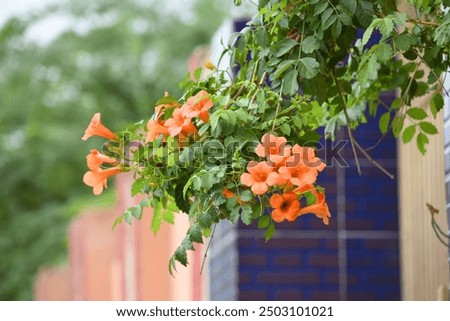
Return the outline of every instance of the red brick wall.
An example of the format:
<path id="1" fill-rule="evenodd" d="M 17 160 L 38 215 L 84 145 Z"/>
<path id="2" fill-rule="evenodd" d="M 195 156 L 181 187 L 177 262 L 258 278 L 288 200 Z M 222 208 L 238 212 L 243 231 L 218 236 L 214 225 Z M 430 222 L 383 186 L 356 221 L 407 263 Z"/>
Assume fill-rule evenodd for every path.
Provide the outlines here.
<path id="1" fill-rule="evenodd" d="M 151 231 L 150 226 L 153 212 L 151 208 L 144 209 L 143 220 L 133 222 L 132 226 L 122 223 L 112 232 L 112 223 L 126 209 L 136 204 L 140 199 L 130 197 L 131 175 L 122 174 L 117 177 L 116 186 L 118 199 L 116 207 L 99 209 L 87 209 L 71 223 L 68 234 L 69 242 L 69 263 L 62 267 L 47 267 L 39 272 L 35 286 L 35 299 L 40 300 L 197 300 L 205 299 L 204 283 L 200 271 L 202 256 L 202 247 L 190 255 L 188 268 L 180 267 L 175 277 L 170 276 L 168 269 L 168 262 L 173 252 L 181 241 L 188 228 L 187 214 L 177 214 L 175 225 L 164 224 L 156 236 Z"/>

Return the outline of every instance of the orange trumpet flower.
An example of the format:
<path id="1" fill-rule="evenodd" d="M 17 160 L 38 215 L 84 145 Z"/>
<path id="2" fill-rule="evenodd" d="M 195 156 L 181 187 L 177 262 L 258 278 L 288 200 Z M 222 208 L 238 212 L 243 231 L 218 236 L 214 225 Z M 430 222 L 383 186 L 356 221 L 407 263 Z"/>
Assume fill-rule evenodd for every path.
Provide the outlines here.
<path id="1" fill-rule="evenodd" d="M 86 157 L 87 161 L 87 165 L 90 170 L 94 171 L 98 171 L 103 163 L 107 163 L 111 164 L 116 162 L 116 159 L 114 158 L 109 157 L 101 153 L 98 150 L 94 149 L 90 151 L 90 152 Z"/>
<path id="2" fill-rule="evenodd" d="M 115 135 L 112 131 L 107 128 L 102 124 L 100 119 L 101 115 L 100 113 L 96 113 L 91 120 L 91 121 L 85 132 L 84 137 L 83 135 L 82 140 L 86 141 L 89 138 L 93 136 L 100 136 L 108 139 L 113 140 L 115 139 Z"/>
<path id="3" fill-rule="evenodd" d="M 273 182 L 277 181 L 276 173 L 274 172 L 275 168 L 270 166 L 265 162 L 258 162 L 252 161 L 248 163 L 247 168 L 248 173 L 241 174 L 241 183 L 247 186 L 251 187 L 252 192 L 256 195 L 260 195 L 266 193 L 268 189 L 268 186 L 272 186 Z"/>
<path id="4" fill-rule="evenodd" d="M 294 221 L 300 208 L 300 203 L 298 199 L 296 194 L 292 192 L 287 192 L 282 195 L 278 194 L 272 195 L 269 201 L 272 208 L 274 208 L 271 214 L 272 218 L 275 222 L 281 222 L 286 219 L 289 221 Z"/>
<path id="5" fill-rule="evenodd" d="M 257 145 L 255 149 L 256 154 L 261 157 L 265 157 L 271 166 L 274 165 L 279 166 L 283 165 L 287 158 L 291 156 L 291 146 L 287 144 L 287 141 L 285 137 L 277 137 L 271 134 L 266 133 L 261 139 L 261 144 Z"/>
<path id="6" fill-rule="evenodd" d="M 111 176 L 117 174 L 123 170 L 118 167 L 114 167 L 103 170 L 101 169 L 94 171 L 87 171 L 83 177 L 83 181 L 87 186 L 93 187 L 93 191 L 94 195 L 100 195 L 105 187 L 107 189 L 107 179 Z"/>
<path id="7" fill-rule="evenodd" d="M 184 113 L 187 118 L 199 117 L 205 123 L 209 121 L 209 115 L 208 110 L 213 106 L 213 102 L 209 97 L 209 93 L 204 90 L 202 90 L 195 95 L 189 98 L 183 106 L 182 109 Z"/>
<path id="8" fill-rule="evenodd" d="M 314 183 L 316 180 L 318 173 L 323 170 L 326 166 L 319 158 L 315 156 L 315 152 L 313 148 L 307 147 L 302 147 L 296 144 L 292 149 L 292 155 L 286 160 L 284 165 L 279 170 L 280 176 L 296 186 L 310 185 Z"/>
<path id="9" fill-rule="evenodd" d="M 156 140 L 160 135 L 168 136 L 169 134 L 169 130 L 165 127 L 164 126 L 164 122 L 159 120 L 150 119 L 147 124 L 147 128 L 148 130 L 146 139 L 146 143 L 152 142 Z"/>
<path id="10" fill-rule="evenodd" d="M 165 123 L 165 127 L 168 129 L 170 136 L 175 137 L 180 134 L 187 136 L 195 133 L 199 130 L 191 123 L 191 118 L 185 116 L 180 108 L 176 108 L 173 113 L 171 118 L 168 119 Z"/>
<path id="11" fill-rule="evenodd" d="M 296 216 L 296 217 L 299 216 L 310 213 L 314 214 L 319 218 L 323 219 L 324 224 L 328 225 L 329 223 L 329 217 L 331 217 L 331 215 L 327 204 L 325 201 L 325 195 L 323 192 L 317 191 L 312 192 L 314 193 L 316 198 L 316 202 L 313 204 L 305 207 L 299 210 Z"/>
<path id="12" fill-rule="evenodd" d="M 285 166 L 290 167 L 295 167 L 300 164 L 304 165 L 307 167 L 313 168 L 320 172 L 326 167 L 326 164 L 322 162 L 319 158 L 315 156 L 315 150 L 310 147 L 302 147 L 296 144 L 292 149 L 292 155 L 287 162 L 286 160 Z"/>

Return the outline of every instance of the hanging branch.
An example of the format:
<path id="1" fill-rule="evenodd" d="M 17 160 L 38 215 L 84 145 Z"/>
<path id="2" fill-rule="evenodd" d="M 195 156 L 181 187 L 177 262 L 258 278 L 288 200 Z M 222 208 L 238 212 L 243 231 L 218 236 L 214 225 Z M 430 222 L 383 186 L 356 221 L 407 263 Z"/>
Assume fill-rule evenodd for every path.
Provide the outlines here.
<path id="1" fill-rule="evenodd" d="M 445 246 L 450 248 L 450 243 L 449 241 L 445 241 L 445 239 L 450 240 L 450 236 L 442 230 L 438 224 L 435 219 L 435 214 L 439 214 L 439 210 L 427 202 L 426 205 L 430 213 L 431 217 L 431 222 L 433 229 L 434 232 L 439 241 Z"/>

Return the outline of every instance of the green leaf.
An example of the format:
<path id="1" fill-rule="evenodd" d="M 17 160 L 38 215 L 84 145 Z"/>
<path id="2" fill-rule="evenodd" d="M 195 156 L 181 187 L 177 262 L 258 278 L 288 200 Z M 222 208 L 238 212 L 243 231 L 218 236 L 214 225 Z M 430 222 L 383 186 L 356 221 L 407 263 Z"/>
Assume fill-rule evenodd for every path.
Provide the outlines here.
<path id="1" fill-rule="evenodd" d="M 308 36 L 302 41 L 301 46 L 303 52 L 307 54 L 311 53 L 320 48 L 320 44 L 316 37 L 312 36 Z"/>
<path id="2" fill-rule="evenodd" d="M 175 212 L 166 208 L 167 209 L 163 210 L 163 220 L 168 223 L 170 224 L 174 224 L 174 220 Z"/>
<path id="3" fill-rule="evenodd" d="M 267 229 L 266 228 L 265 235 L 265 240 L 266 242 L 270 240 L 273 236 L 275 233 L 275 225 L 272 221 L 271 223 Z"/>
<path id="4" fill-rule="evenodd" d="M 290 38 L 287 38 L 281 42 L 277 51 L 276 56 L 278 57 L 282 56 L 288 52 L 293 48 L 298 45 L 300 44 Z"/>
<path id="5" fill-rule="evenodd" d="M 381 133 L 386 133 L 388 129 L 390 120 L 390 112 L 386 112 L 380 117 L 379 122 L 379 128 Z"/>
<path id="6" fill-rule="evenodd" d="M 161 98 L 155 103 L 156 106 L 166 104 L 176 103 L 178 102 L 176 98 L 172 96 L 165 96 Z"/>
<path id="7" fill-rule="evenodd" d="M 112 226 L 112 230 L 113 230 L 121 223 L 124 218 L 124 214 L 123 214 L 119 216 L 114 222 Z"/>
<path id="8" fill-rule="evenodd" d="M 307 79 L 310 79 L 316 76 L 319 71 L 320 66 L 316 59 L 311 57 L 307 57 L 300 59 L 299 64 L 300 71 L 300 75 Z"/>
<path id="9" fill-rule="evenodd" d="M 393 20 L 390 17 L 386 17 L 382 19 L 380 25 L 379 24 L 379 29 L 383 37 L 384 38 L 388 38 L 391 34 L 394 29 L 394 24 Z"/>
<path id="10" fill-rule="evenodd" d="M 376 54 L 378 58 L 379 61 L 384 62 L 385 62 L 393 57 L 393 51 L 391 46 L 386 43 L 382 43 L 377 46 Z"/>
<path id="11" fill-rule="evenodd" d="M 187 266 L 187 252 L 185 248 L 181 246 L 179 246 L 176 250 L 174 254 L 174 257 L 176 261 L 180 262 L 183 266 Z"/>
<path id="12" fill-rule="evenodd" d="M 334 11 L 334 9 L 330 7 L 328 8 L 323 12 L 321 16 L 322 25 L 323 27 L 323 25 L 332 15 Z"/>
<path id="13" fill-rule="evenodd" d="M 206 172 L 201 176 L 202 186 L 204 189 L 208 190 L 212 188 L 214 182 L 214 178 L 212 174 L 208 172 Z"/>
<path id="14" fill-rule="evenodd" d="M 147 197 L 143 199 L 140 202 L 141 207 L 148 207 L 150 203 L 150 199 Z"/>
<path id="15" fill-rule="evenodd" d="M 252 223 L 252 210 L 251 206 L 245 205 L 240 209 L 242 209 L 241 216 L 241 220 L 244 224 L 249 225 Z"/>
<path id="16" fill-rule="evenodd" d="M 370 25 L 374 17 L 374 12 L 372 2 L 367 0 L 361 0 L 363 1 L 358 1 L 357 7 L 355 15 L 358 21 L 361 25 L 361 27 L 366 28 Z"/>
<path id="17" fill-rule="evenodd" d="M 229 220 L 234 224 L 239 220 L 240 214 L 240 207 L 236 207 L 231 210 Z"/>
<path id="18" fill-rule="evenodd" d="M 188 199 L 186 199 L 183 195 L 183 191 L 184 187 L 187 182 L 187 178 L 183 178 L 178 181 L 178 182 L 175 188 L 174 198 L 177 206 L 179 210 L 183 211 L 185 213 L 189 213 L 190 208 L 190 204 Z"/>
<path id="19" fill-rule="evenodd" d="M 355 0 L 340 0 L 340 3 L 344 5 L 350 12 L 352 15 L 355 14 L 357 6 L 357 1 Z"/>
<path id="20" fill-rule="evenodd" d="M 254 196 L 250 190 L 244 190 L 239 194 L 239 198 L 243 201 L 246 202 L 251 201 L 254 197 Z"/>
<path id="21" fill-rule="evenodd" d="M 408 33 L 407 32 L 399 35 L 398 37 L 394 38 L 394 42 L 397 49 L 404 51 L 406 51 L 410 49 L 410 47 L 414 42 L 412 36 Z"/>
<path id="22" fill-rule="evenodd" d="M 372 23 L 365 31 L 362 38 L 361 42 L 361 46 L 362 46 L 366 45 L 372 35 L 372 34 L 374 30 L 374 24 Z"/>
<path id="23" fill-rule="evenodd" d="M 432 113 L 434 118 L 436 118 L 438 112 L 443 108 L 444 104 L 444 100 L 442 94 L 438 93 L 436 93 L 432 98 L 430 102 L 430 109 Z"/>
<path id="24" fill-rule="evenodd" d="M 211 228 L 205 228 L 204 227 L 203 232 L 204 237 L 208 238 L 210 237 L 212 233 Z"/>
<path id="25" fill-rule="evenodd" d="M 127 210 L 124 214 L 124 218 L 126 223 L 130 225 L 132 224 L 132 218 L 133 216 L 130 210 Z"/>
<path id="26" fill-rule="evenodd" d="M 291 128 L 289 124 L 285 123 L 283 123 L 280 128 L 281 132 L 287 136 L 290 136 L 291 132 Z"/>
<path id="27" fill-rule="evenodd" d="M 266 47 L 268 43 L 268 36 L 267 32 L 264 27 L 261 27 L 256 33 L 256 39 L 258 44 L 262 47 Z"/>
<path id="28" fill-rule="evenodd" d="M 397 138 L 402 130 L 404 122 L 404 117 L 402 116 L 395 116 L 392 122 L 392 131 L 395 137 Z"/>
<path id="29" fill-rule="evenodd" d="M 410 126 L 406 127 L 404 131 L 403 130 L 402 139 L 403 143 L 405 143 L 405 144 L 411 141 L 415 133 L 415 125 L 408 125 Z"/>
<path id="30" fill-rule="evenodd" d="M 415 107 L 411 108 L 409 108 L 406 113 L 410 117 L 417 120 L 421 120 L 427 117 L 427 115 L 425 111 L 421 108 Z"/>
<path id="31" fill-rule="evenodd" d="M 142 207 L 139 203 L 139 205 L 137 205 L 131 208 L 131 212 L 134 217 L 139 220 L 142 218 Z"/>
<path id="32" fill-rule="evenodd" d="M 169 261 L 168 269 L 171 276 L 174 276 L 173 271 L 176 271 L 176 263 L 174 254 Z"/>
<path id="33" fill-rule="evenodd" d="M 426 121 L 423 121 L 419 123 L 420 129 L 424 132 L 428 134 L 437 134 L 438 132 L 438 131 L 434 124 L 431 123 Z"/>
<path id="34" fill-rule="evenodd" d="M 132 196 L 134 196 L 137 194 L 141 193 L 143 189 L 147 182 L 147 179 L 141 178 L 139 178 L 132 184 L 131 191 Z"/>
<path id="35" fill-rule="evenodd" d="M 207 124 L 202 125 L 199 130 L 198 134 L 199 136 L 203 136 L 207 131 L 210 127 L 210 124 L 209 123 L 205 123 Z"/>
<path id="36" fill-rule="evenodd" d="M 191 226 L 188 231 L 188 235 L 189 239 L 193 242 L 199 243 L 203 243 L 203 239 L 202 229 L 199 224 L 195 224 Z"/>
<path id="37" fill-rule="evenodd" d="M 198 222 L 201 227 L 204 228 L 210 227 L 212 223 L 211 216 L 208 212 L 201 212 L 198 218 Z"/>
<path id="38" fill-rule="evenodd" d="M 342 31 L 342 23 L 340 22 L 336 22 L 332 27 L 332 34 L 333 38 L 337 39 L 340 35 Z"/>
<path id="39" fill-rule="evenodd" d="M 316 203 L 316 196 L 311 192 L 307 192 L 304 194 L 306 198 L 306 205 L 309 206 L 315 203 Z"/>
<path id="40" fill-rule="evenodd" d="M 327 7 L 328 9 L 328 1 L 324 0 L 326 1 L 322 1 L 318 4 L 314 6 L 314 16 L 316 16 L 322 13 Z"/>
<path id="41" fill-rule="evenodd" d="M 327 30 L 331 25 L 337 21 L 337 16 L 331 14 L 335 11 L 333 10 L 335 9 L 329 8 L 322 14 L 322 26 L 323 30 Z"/>
<path id="42" fill-rule="evenodd" d="M 279 64 L 277 69 L 274 73 L 274 79 L 278 79 L 288 68 L 294 64 L 295 60 L 284 60 Z"/>
<path id="43" fill-rule="evenodd" d="M 271 216 L 269 215 L 262 215 L 258 220 L 258 229 L 264 229 L 268 227 L 270 225 L 271 221 Z"/>
<path id="44" fill-rule="evenodd" d="M 396 11 L 395 14 L 394 21 L 397 27 L 400 27 L 404 25 L 408 20 L 408 16 L 406 13 L 402 12 L 397 12 L 396 9 L 396 1 L 392 0 L 387 2 L 391 2 L 391 11 Z"/>
<path id="45" fill-rule="evenodd" d="M 287 95 L 291 95 L 295 94 L 298 90 L 299 86 L 298 85 L 297 76 L 298 78 L 298 72 L 295 70 L 291 70 L 286 76 L 284 79 L 283 86 L 283 93 Z"/>
<path id="46" fill-rule="evenodd" d="M 153 214 L 151 225 L 151 228 L 154 234 L 156 235 L 156 234 L 160 228 L 160 227 L 162 223 L 162 206 L 159 202 L 155 204 Z"/>
<path id="47" fill-rule="evenodd" d="M 181 244 L 182 247 L 186 250 L 193 250 L 195 249 L 192 241 L 190 240 L 188 234 L 183 240 Z"/>
<path id="48" fill-rule="evenodd" d="M 197 80 L 199 80 L 201 76 L 202 72 L 202 67 L 197 67 L 199 68 L 195 69 L 194 74 L 194 78 Z"/>
<path id="49" fill-rule="evenodd" d="M 419 150 L 422 154 L 425 154 L 426 152 L 426 144 L 428 144 L 428 138 L 425 134 L 421 133 L 420 132 L 417 136 L 416 140 L 417 146 Z"/>
<path id="50" fill-rule="evenodd" d="M 397 97 L 391 104 L 390 108 L 394 110 L 396 110 L 400 108 L 401 106 L 402 101 L 400 97 Z"/>

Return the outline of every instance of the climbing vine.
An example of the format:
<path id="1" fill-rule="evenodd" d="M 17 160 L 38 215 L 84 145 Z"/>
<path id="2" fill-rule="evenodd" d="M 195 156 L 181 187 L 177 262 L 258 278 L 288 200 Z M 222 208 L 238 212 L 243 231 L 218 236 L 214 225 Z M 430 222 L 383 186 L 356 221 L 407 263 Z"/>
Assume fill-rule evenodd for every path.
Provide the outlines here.
<path id="1" fill-rule="evenodd" d="M 108 139 L 101 151 L 94 150 L 86 157 L 89 169 L 83 181 L 94 189 L 94 194 L 101 193 L 110 175 L 130 171 L 136 175 L 131 194 L 145 194 L 144 199 L 117 219 L 116 223 L 141 218 L 143 206 L 153 206 L 152 230 L 156 233 L 163 221 L 174 223 L 174 213 L 181 211 L 189 216 L 190 227 L 184 240 L 176 250 L 169 264 L 171 273 L 176 261 L 187 266 L 187 250 L 194 250 L 194 243 L 201 243 L 213 233 L 214 227 L 220 220 L 250 224 L 256 220 L 267 241 L 274 235 L 278 222 L 299 220 L 304 215 L 313 214 L 327 224 L 331 217 L 325 198 L 325 190 L 317 184 L 317 177 L 327 167 L 315 154 L 315 147 L 324 134 L 333 139 L 337 128 L 346 127 L 358 171 L 361 175 L 358 154 L 363 156 L 391 178 L 392 174 L 385 169 L 358 143 L 353 134 L 361 123 L 377 121 L 381 139 L 390 132 L 407 144 L 414 140 L 420 152 L 425 154 L 429 136 L 438 133 L 433 120 L 443 107 L 443 73 L 449 69 L 450 31 L 449 0 L 388 1 L 350 0 L 261 0 L 257 5 L 257 12 L 242 30 L 233 34 L 224 47 L 221 59 L 230 59 L 230 68 L 221 71 L 211 61 L 179 83 L 185 94 L 178 98 L 166 94 L 156 105 L 154 114 L 122 131 L 113 132 L 101 124 L 99 113 L 94 116 L 82 139 L 98 134 Z M 382 92 L 397 90 L 399 96 L 389 104 L 381 101 Z M 415 97 L 431 95 L 430 106 L 415 105 Z"/>

